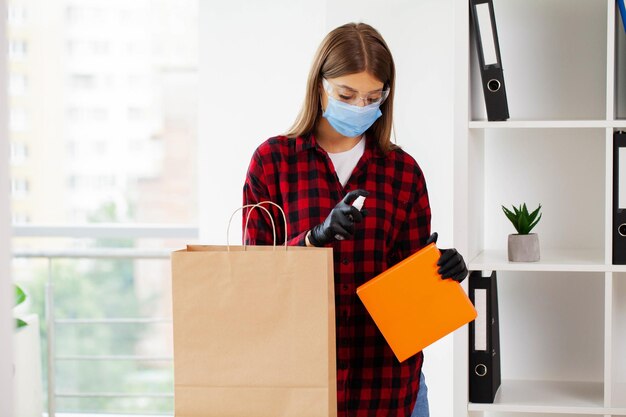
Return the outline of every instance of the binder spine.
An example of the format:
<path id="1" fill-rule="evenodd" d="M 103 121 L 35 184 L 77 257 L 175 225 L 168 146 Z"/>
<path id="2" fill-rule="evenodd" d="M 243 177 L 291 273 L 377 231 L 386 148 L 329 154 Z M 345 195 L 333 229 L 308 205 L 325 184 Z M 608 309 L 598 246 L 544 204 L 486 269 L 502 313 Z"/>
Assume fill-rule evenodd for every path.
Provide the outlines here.
<path id="1" fill-rule="evenodd" d="M 470 5 L 472 20 L 478 55 L 483 90 L 488 121 L 503 121 L 509 119 L 509 112 L 498 37 L 493 4 L 492 0 L 470 0 Z"/>
<path id="2" fill-rule="evenodd" d="M 497 292 L 497 284 L 495 271 L 488 277 L 483 277 L 481 271 L 474 271 L 470 273 L 469 288 L 470 299 L 474 304 L 478 312 L 478 316 L 476 320 L 470 323 L 469 332 L 469 401 L 475 403 L 493 403 L 496 394 L 501 382 L 499 330 Z"/>
<path id="3" fill-rule="evenodd" d="M 618 265 L 626 265 L 626 132 L 619 131 L 614 133 L 613 181 L 613 246 L 612 250 L 613 264 Z"/>

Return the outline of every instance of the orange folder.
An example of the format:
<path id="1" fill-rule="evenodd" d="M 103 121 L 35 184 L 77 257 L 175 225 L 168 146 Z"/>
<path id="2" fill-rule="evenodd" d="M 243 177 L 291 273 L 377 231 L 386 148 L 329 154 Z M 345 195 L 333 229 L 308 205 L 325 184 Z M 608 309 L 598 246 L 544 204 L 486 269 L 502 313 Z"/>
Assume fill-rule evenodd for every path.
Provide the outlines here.
<path id="1" fill-rule="evenodd" d="M 438 273 L 437 262 L 441 253 L 435 245 L 431 243 L 419 251 L 357 288 L 357 294 L 398 359 L 401 362 L 421 351 L 422 349 L 476 318 L 477 312 L 460 284 L 450 279 L 443 279 Z"/>

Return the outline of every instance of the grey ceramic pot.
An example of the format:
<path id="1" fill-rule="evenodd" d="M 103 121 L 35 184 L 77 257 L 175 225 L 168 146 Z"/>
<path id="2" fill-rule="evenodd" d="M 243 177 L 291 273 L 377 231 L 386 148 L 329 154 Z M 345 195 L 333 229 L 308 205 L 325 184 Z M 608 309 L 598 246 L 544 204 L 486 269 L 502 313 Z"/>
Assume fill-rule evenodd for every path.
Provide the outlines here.
<path id="1" fill-rule="evenodd" d="M 510 234 L 508 237 L 508 259 L 512 262 L 535 262 L 540 260 L 540 251 L 538 235 L 535 232 L 530 234 L 523 235 L 517 234 Z"/>

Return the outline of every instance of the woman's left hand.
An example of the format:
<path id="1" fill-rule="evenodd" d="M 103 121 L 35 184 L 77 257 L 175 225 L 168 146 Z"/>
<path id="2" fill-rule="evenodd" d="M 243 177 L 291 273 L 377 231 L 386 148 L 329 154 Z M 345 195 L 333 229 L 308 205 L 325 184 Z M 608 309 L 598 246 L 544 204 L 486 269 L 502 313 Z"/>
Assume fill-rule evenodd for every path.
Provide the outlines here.
<path id="1" fill-rule="evenodd" d="M 441 255 L 437 263 L 439 267 L 438 272 L 445 279 L 452 279 L 460 283 L 465 279 L 468 274 L 468 270 L 461 254 L 454 248 L 448 249 L 440 249 Z M 438 235 L 435 231 L 429 238 L 425 244 L 436 243 Z"/>

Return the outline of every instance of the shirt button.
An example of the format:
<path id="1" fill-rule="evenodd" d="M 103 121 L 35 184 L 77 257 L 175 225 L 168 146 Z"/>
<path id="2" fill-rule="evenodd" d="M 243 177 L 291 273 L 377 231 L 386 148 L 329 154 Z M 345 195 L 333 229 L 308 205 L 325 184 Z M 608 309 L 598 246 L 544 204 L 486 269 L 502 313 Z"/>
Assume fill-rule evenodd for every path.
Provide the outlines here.
<path id="1" fill-rule="evenodd" d="M 349 290 L 349 286 L 344 284 L 343 286 L 342 284 L 342 289 L 345 291 Z"/>
<path id="2" fill-rule="evenodd" d="M 348 367 L 348 365 L 346 361 L 340 361 L 339 364 L 339 369 L 344 370 L 346 370 Z"/>
<path id="3" fill-rule="evenodd" d="M 350 262 L 348 258 L 344 258 L 343 260 L 342 258 L 342 264 L 344 265 L 348 265 L 349 263 Z"/>

